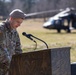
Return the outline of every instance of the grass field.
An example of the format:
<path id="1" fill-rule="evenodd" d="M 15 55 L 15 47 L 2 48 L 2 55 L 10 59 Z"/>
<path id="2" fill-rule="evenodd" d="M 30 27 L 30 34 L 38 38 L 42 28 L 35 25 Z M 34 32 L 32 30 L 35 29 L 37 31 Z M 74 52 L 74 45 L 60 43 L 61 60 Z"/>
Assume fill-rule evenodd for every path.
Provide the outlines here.
<path id="1" fill-rule="evenodd" d="M 36 44 L 35 43 L 24 36 L 23 37 L 22 32 L 27 32 L 25 33 L 31 34 L 43 40 L 48 44 L 49 48 L 55 48 L 68 47 L 66 46 L 71 47 L 70 54 L 71 62 L 76 62 L 76 30 L 72 30 L 72 32 L 70 33 L 66 33 L 66 32 L 62 30 L 61 33 L 57 33 L 57 31 L 55 30 L 48 30 L 43 28 L 42 26 L 44 22 L 42 21 L 44 20 L 36 19 L 35 20 L 33 19 L 31 20 L 25 20 L 19 28 L 17 29 L 19 33 L 21 41 L 22 48 L 24 52 L 31 51 L 33 51 L 35 47 Z M 35 50 L 39 50 L 46 49 L 46 45 L 42 42 L 38 40 L 36 40 L 37 44 L 37 49 Z"/>
<path id="2" fill-rule="evenodd" d="M 36 20 L 28 20 L 24 21 L 20 27 L 19 26 L 18 30 L 20 37 L 23 51 L 25 52 L 29 51 L 33 51 L 35 47 L 36 44 L 35 43 L 24 36 L 23 37 L 22 32 L 27 32 L 25 33 L 31 34 L 43 40 L 47 43 L 49 48 L 55 48 L 68 47 L 66 46 L 71 47 L 70 54 L 71 58 L 70 56 L 71 60 L 71 62 L 75 62 L 76 60 L 76 30 L 72 30 L 72 32 L 70 33 L 66 33 L 66 32 L 62 30 L 61 33 L 57 33 L 57 31 L 55 30 L 48 30 L 43 28 L 42 26 L 44 22 L 42 21 L 44 20 L 36 19 L 38 20 L 34 19 Z M 38 40 L 36 40 L 37 44 L 37 49 L 36 50 L 46 49 L 46 45 L 42 42 Z"/>

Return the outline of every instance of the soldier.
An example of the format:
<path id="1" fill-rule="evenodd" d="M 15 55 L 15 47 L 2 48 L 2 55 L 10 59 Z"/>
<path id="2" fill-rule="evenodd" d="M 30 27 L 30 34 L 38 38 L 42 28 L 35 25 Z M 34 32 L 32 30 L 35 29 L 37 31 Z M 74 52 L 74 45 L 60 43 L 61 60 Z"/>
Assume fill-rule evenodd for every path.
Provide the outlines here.
<path id="1" fill-rule="evenodd" d="M 12 56 L 12 55 L 20 53 L 22 53 L 22 50 L 20 46 L 21 44 L 20 43 L 20 39 L 17 31 L 16 28 L 19 27 L 25 18 L 25 16 L 24 11 L 23 13 L 20 9 L 16 9 L 14 10 L 9 14 L 9 18 L 4 22 L 3 21 L 0 25 L 0 75 L 9 75 L 8 72 L 11 60 Z"/>

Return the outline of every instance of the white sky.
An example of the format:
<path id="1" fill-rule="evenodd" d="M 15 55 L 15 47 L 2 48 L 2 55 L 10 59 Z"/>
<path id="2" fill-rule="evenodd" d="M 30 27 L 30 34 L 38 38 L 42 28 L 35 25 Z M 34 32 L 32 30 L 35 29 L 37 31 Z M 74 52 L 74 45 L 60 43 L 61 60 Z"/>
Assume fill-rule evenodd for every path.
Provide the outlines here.
<path id="1" fill-rule="evenodd" d="M 6 2 L 10 2 L 12 0 L 5 0 Z"/>

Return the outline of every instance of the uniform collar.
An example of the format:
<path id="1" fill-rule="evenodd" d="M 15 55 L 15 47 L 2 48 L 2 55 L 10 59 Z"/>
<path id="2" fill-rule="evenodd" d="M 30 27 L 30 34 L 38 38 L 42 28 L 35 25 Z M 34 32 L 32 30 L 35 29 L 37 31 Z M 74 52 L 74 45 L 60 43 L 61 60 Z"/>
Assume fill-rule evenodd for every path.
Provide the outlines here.
<path id="1" fill-rule="evenodd" d="M 12 29 L 10 25 L 10 22 L 8 21 L 3 22 L 5 25 L 8 31 L 12 32 L 16 29 Z"/>

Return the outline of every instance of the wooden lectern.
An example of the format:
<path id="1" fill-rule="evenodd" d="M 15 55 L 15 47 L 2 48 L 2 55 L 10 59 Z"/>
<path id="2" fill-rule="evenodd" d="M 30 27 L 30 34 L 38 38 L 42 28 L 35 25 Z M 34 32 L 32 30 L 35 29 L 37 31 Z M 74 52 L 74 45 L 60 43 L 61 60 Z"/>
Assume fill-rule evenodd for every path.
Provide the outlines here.
<path id="1" fill-rule="evenodd" d="M 61 48 L 57 48 L 42 50 L 32 52 L 24 53 L 16 55 L 13 56 L 12 59 L 10 67 L 9 75 L 71 75 L 70 60 L 70 47 L 65 47 Z"/>

